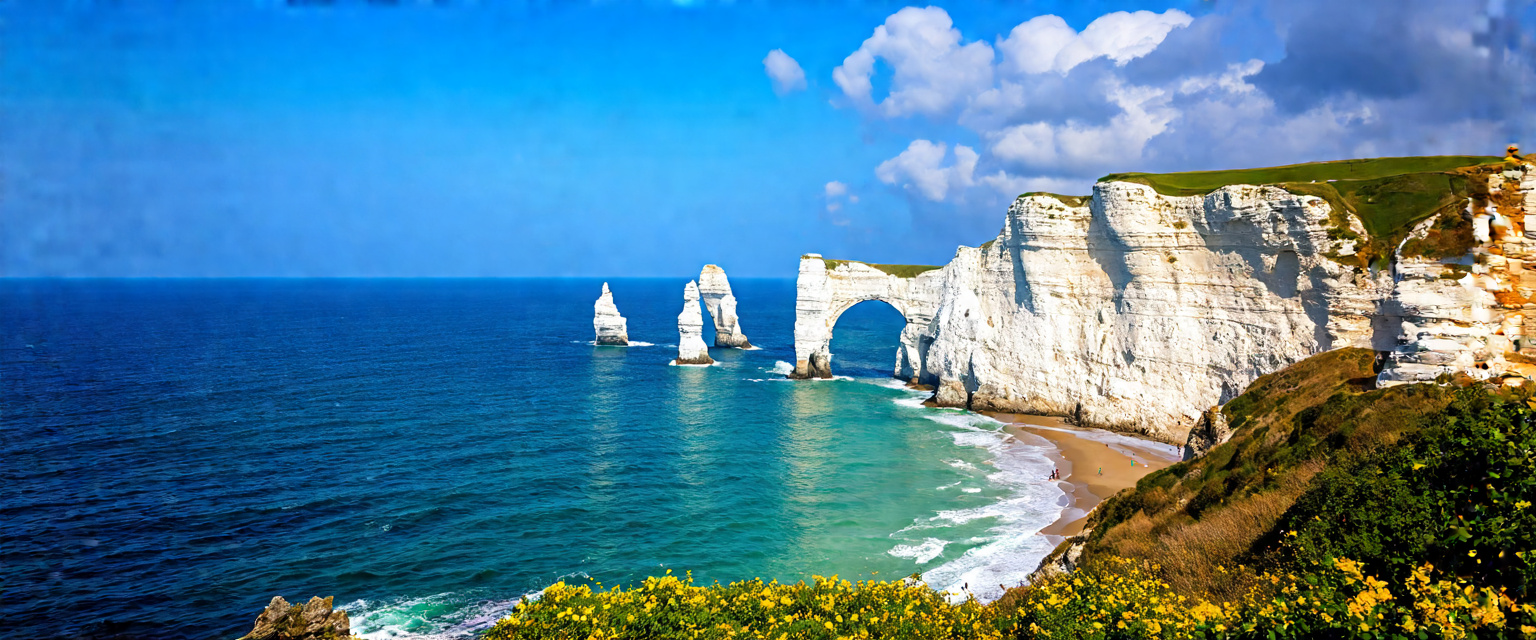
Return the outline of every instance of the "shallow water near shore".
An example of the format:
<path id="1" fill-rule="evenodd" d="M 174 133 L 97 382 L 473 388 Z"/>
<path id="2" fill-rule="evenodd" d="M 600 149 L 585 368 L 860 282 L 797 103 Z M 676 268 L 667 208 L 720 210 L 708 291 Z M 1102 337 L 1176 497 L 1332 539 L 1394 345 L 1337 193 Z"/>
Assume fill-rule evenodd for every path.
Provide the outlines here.
<path id="1" fill-rule="evenodd" d="M 272 596 L 334 595 L 366 637 L 464 637 L 488 626 L 518 599 L 557 580 L 628 585 L 648 575 L 692 571 L 695 580 L 808 579 L 813 574 L 889 580 L 921 571 L 932 585 L 991 597 L 1032 570 L 1049 545 L 1033 533 L 1056 518 L 1064 494 L 1044 478 L 1052 466 L 1044 447 L 1009 438 L 988 417 L 920 406 L 923 396 L 889 379 L 901 317 L 880 303 L 861 304 L 840 319 L 833 346 L 835 381 L 791 382 L 781 377 L 793 354 L 793 280 L 734 280 L 743 329 L 759 350 L 712 350 L 716 367 L 672 367 L 683 279 L 608 280 L 632 338 L 649 346 L 592 347 L 591 315 L 599 280 L 0 281 L 0 406 L 3 502 L 0 506 L 0 572 L 8 589 L 0 614 L 16 638 L 89 634 L 168 638 L 237 637 Z"/>

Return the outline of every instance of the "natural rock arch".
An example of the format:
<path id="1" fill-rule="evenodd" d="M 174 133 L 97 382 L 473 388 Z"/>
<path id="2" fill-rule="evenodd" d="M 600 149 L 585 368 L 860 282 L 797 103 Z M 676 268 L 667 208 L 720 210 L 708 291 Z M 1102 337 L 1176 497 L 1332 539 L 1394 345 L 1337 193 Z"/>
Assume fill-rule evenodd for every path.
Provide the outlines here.
<path id="1" fill-rule="evenodd" d="M 887 303 L 906 319 L 893 373 L 894 377 L 914 381 L 921 375 L 926 344 L 925 335 L 939 305 L 942 274 L 941 270 L 866 264 L 857 262 L 825 260 L 815 253 L 802 256 L 797 283 L 795 338 L 796 363 L 789 377 L 799 379 L 832 377 L 830 344 L 836 322 L 845 311 L 862 302 L 877 300 Z"/>

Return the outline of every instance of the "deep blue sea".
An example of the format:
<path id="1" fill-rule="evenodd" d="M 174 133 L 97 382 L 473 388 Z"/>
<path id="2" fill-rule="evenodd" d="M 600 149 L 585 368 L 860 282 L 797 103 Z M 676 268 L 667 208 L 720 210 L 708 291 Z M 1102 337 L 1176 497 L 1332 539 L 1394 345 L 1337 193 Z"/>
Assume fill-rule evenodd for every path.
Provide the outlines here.
<path id="1" fill-rule="evenodd" d="M 1052 465 L 1043 446 L 1005 439 L 995 422 L 969 413 L 921 407 L 923 397 L 890 379 L 902 317 L 882 302 L 861 304 L 840 319 L 833 344 L 835 381 L 788 381 L 795 291 L 793 280 L 733 280 L 743 330 L 760 350 L 712 350 L 716 367 L 673 367 L 683 279 L 609 280 L 632 339 L 651 346 L 593 347 L 592 315 L 601 280 L 0 280 L 0 637 L 234 638 L 245 633 L 270 597 L 334 596 L 366 637 L 469 637 L 506 612 L 516 600 L 558 580 L 623 585 L 672 570 L 705 582 L 763 577 L 791 581 L 822 575 L 893 578 L 921 572 L 933 586 L 990 595 L 1027 575 L 1050 545 L 1035 532 L 1060 512 L 1061 491 L 1044 479 Z"/>

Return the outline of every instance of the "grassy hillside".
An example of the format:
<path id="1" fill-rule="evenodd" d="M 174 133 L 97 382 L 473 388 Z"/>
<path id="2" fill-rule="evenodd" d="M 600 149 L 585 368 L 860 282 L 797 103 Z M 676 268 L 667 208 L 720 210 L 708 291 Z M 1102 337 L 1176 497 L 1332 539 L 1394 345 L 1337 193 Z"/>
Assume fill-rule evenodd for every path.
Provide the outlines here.
<path id="1" fill-rule="evenodd" d="M 927 265 L 907 265 L 875 264 L 856 261 L 827 259 L 823 260 L 828 270 L 836 269 L 840 264 L 851 263 L 863 264 L 891 275 L 903 278 L 911 278 L 925 272 L 939 269 L 943 266 Z"/>
<path id="2" fill-rule="evenodd" d="M 1370 574 L 1400 585 L 1427 564 L 1474 585 L 1496 589 L 1524 603 L 1536 596 L 1536 419 L 1536 402 L 1525 388 L 1489 390 L 1466 379 L 1466 388 L 1428 384 L 1371 389 L 1373 351 L 1345 349 L 1322 354 L 1260 379 L 1221 409 L 1233 430 L 1233 438 L 1204 456 L 1147 475 L 1137 486 L 1106 501 L 1089 519 L 1090 532 L 1082 538 L 1082 562 L 1125 557 L 1158 566 L 1158 576 L 1181 594 L 1228 603 L 1242 598 L 1259 581 L 1260 571 L 1293 571 L 1349 558 Z"/>
<path id="3" fill-rule="evenodd" d="M 1440 411 L 1450 400 L 1448 392 L 1435 385 L 1411 385 L 1371 391 L 1375 353 L 1364 349 L 1343 349 L 1321 354 L 1254 382 L 1245 393 L 1222 407 L 1234 434 L 1231 440 L 1196 460 L 1179 463 L 1144 477 L 1134 489 L 1107 501 L 1090 517 L 1087 553 L 1146 559 L 1162 566 L 1166 578 L 1179 591 L 1219 598 L 1233 597 L 1247 588 L 1247 576 L 1217 571 L 1217 567 L 1241 564 L 1335 453 L 1391 444 L 1422 415 Z"/>
<path id="4" fill-rule="evenodd" d="M 1443 173 L 1469 166 L 1503 163 L 1503 158 L 1491 156 L 1423 156 L 1415 157 L 1383 158 L 1317 162 L 1262 168 L 1154 174 L 1148 173 L 1121 173 L 1106 175 L 1099 181 L 1123 181 L 1147 184 L 1163 194 L 1180 196 L 1203 195 L 1227 185 L 1237 184 L 1276 185 L 1286 183 L 1371 180 L 1413 173 Z"/>
<path id="5" fill-rule="evenodd" d="M 1328 201 L 1333 211 L 1332 232 L 1338 237 L 1354 237 L 1344 213 L 1356 214 L 1370 237 L 1359 253 L 1366 263 L 1387 259 L 1415 224 L 1441 211 L 1461 209 L 1469 193 L 1468 176 L 1503 164 L 1504 158 L 1487 156 L 1427 156 L 1333 161 L 1250 169 L 1157 174 L 1125 173 L 1105 175 L 1100 181 L 1122 181 L 1149 185 L 1163 195 L 1182 196 L 1202 195 L 1231 184 L 1275 185 L 1298 195 L 1312 195 Z M 1463 241 L 1470 238 L 1470 224 L 1466 232 L 1445 236 Z M 1435 247 L 1437 251 L 1451 251 L 1458 247 Z"/>

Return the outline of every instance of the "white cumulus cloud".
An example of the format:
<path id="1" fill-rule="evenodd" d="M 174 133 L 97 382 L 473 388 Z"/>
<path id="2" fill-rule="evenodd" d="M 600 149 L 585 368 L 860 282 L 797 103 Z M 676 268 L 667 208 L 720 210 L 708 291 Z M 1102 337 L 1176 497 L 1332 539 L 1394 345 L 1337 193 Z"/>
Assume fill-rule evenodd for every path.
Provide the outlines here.
<path id="1" fill-rule="evenodd" d="M 1012 175 L 1004 171 L 1000 170 L 995 173 L 983 176 L 978 181 L 992 187 L 1000 194 L 1011 197 L 1028 192 L 1071 193 L 1081 188 L 1078 180 L 1049 177 L 1029 177 Z"/>
<path id="2" fill-rule="evenodd" d="M 875 174 L 883 183 L 914 189 L 930 201 L 942 201 L 952 188 L 956 190 L 974 185 L 974 171 L 980 155 L 971 148 L 963 145 L 956 145 L 953 154 L 953 163 L 949 166 L 941 166 L 947 154 L 947 144 L 921 139 L 910 142 L 909 147 L 897 156 L 881 163 L 876 169 Z"/>
<path id="3" fill-rule="evenodd" d="M 839 181 L 830 181 L 825 186 L 825 195 L 829 198 L 841 196 L 847 193 L 848 189 L 847 185 Z"/>
<path id="4" fill-rule="evenodd" d="M 914 211 L 930 217 L 996 205 L 994 191 L 1007 196 L 1030 190 L 1086 194 L 1096 177 L 1116 171 L 1179 171 L 1387 155 L 1425 155 L 1499 152 L 1507 141 L 1530 141 L 1536 128 L 1529 116 L 1536 71 L 1531 59 L 1536 31 L 1513 15 L 1480 15 L 1451 0 L 1404 4 L 1399 0 L 1293 0 L 1267 7 L 1209 11 L 1196 17 L 1179 10 L 1104 13 L 1078 32 L 1056 15 L 1035 16 L 1003 34 L 962 34 L 942 9 L 908 7 L 888 16 L 832 75 L 845 97 L 870 121 L 864 126 L 912 141 L 903 153 L 878 164 L 877 177 L 910 193 Z M 934 141 L 955 139 L 957 125 L 983 142 L 974 149 Z M 927 116 L 889 127 L 881 121 L 915 115 Z M 889 95 L 873 92 L 888 79 Z"/>
<path id="5" fill-rule="evenodd" d="M 802 90 L 806 88 L 805 73 L 797 61 L 780 49 L 774 49 L 767 54 L 763 61 L 766 73 L 772 81 L 775 93 L 781 96 L 785 95 L 796 90 Z"/>
<path id="6" fill-rule="evenodd" d="M 989 134 L 992 154 L 998 158 L 1015 164 L 1037 169 L 1086 169 L 1141 157 L 1147 142 L 1165 131 L 1179 113 L 1169 106 L 1167 93 L 1157 88 L 1128 86 L 1114 86 L 1107 92 L 1106 99 L 1120 108 L 1121 112 L 1102 125 L 1088 125 L 1071 119 L 1061 123 L 1037 122 L 1015 125 Z"/>
<path id="7" fill-rule="evenodd" d="M 998 48 L 1002 53 L 1004 69 L 1011 72 L 1035 74 L 1051 71 L 1064 74 L 1080 64 L 1103 56 L 1122 66 L 1131 60 L 1149 54 L 1159 46 L 1173 29 L 1190 25 L 1194 21 L 1190 15 L 1175 9 L 1170 9 L 1160 14 L 1149 11 L 1115 12 L 1103 15 L 1092 22 L 1080 33 L 1074 30 L 1059 16 L 1049 15 L 1039 16 L 1016 26 L 1007 37 L 998 41 Z"/>
<path id="8" fill-rule="evenodd" d="M 864 108 L 874 108 L 887 117 L 917 114 L 937 115 L 968 97 L 992 86 L 994 51 L 984 42 L 961 44 L 962 38 L 946 11 L 937 7 L 906 7 L 891 16 L 832 72 L 834 80 L 850 100 Z M 876 59 L 884 60 L 893 70 L 890 93 L 876 104 L 872 95 Z"/>

